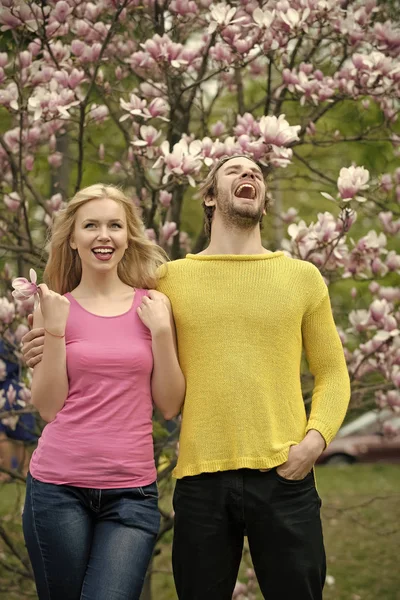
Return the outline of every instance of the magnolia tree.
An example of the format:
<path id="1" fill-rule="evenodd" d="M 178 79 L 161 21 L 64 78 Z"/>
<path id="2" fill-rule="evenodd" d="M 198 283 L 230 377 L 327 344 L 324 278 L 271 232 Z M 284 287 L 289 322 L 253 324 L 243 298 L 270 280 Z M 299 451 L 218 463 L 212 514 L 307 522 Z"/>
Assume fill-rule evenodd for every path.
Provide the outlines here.
<path id="1" fill-rule="evenodd" d="M 312 262 L 320 269 L 335 298 L 335 285 L 345 290 L 354 306 L 347 316 L 336 315 L 353 385 L 353 403 L 370 403 L 400 411 L 400 383 L 399 290 L 400 256 L 396 251 L 396 235 L 400 230 L 400 169 L 394 166 L 400 154 L 400 137 L 397 121 L 400 93 L 400 32 L 395 3 L 366 0 L 246 0 L 216 3 L 205 0 L 100 0 L 95 3 L 82 0 L 36 1 L 1 0 L 0 19 L 3 42 L 0 55 L 0 241 L 4 286 L 0 304 L 0 326 L 8 351 L 15 361 L 32 302 L 10 297 L 11 278 L 26 275 L 32 265 L 40 269 L 45 260 L 44 241 L 53 216 L 76 190 L 100 180 L 122 184 L 140 209 L 148 236 L 166 248 L 173 259 L 205 245 L 204 233 L 194 237 L 182 229 L 182 213 L 195 202 L 196 188 L 206 169 L 221 157 L 238 153 L 254 158 L 271 178 L 270 189 L 276 200 L 273 219 L 280 232 L 273 244 L 291 256 Z M 29 374 L 22 372 L 23 385 L 18 391 L 11 385 L 0 393 L 0 418 L 14 428 L 21 412 L 29 410 Z M 310 192 L 320 199 L 321 210 L 310 223 L 302 219 L 298 206 L 291 206 L 284 189 L 298 181 L 306 181 Z M 384 148 L 388 169 L 381 173 L 357 164 L 360 147 L 377 148 Z M 175 458 L 172 440 L 166 433 L 158 450 L 161 478 L 170 474 Z M 172 526 L 171 515 L 164 513 L 164 531 Z M 342 127 L 337 125 L 346 113 L 354 116 Z M 0 378 L 6 378 L 6 364 L 0 361 Z M 385 424 L 387 434 L 393 433 L 391 421 Z M 326 150 L 337 149 L 331 161 Z"/>

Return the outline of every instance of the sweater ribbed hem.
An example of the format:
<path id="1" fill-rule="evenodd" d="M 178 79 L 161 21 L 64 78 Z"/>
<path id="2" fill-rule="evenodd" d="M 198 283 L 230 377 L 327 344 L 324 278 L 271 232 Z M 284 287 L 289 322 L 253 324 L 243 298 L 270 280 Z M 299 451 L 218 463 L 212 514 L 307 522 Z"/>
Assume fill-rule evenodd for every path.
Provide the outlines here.
<path id="1" fill-rule="evenodd" d="M 317 430 L 323 437 L 326 443 L 326 447 L 331 442 L 336 434 L 328 425 L 317 419 L 310 419 L 307 425 L 306 429 L 306 433 L 311 430 Z"/>
<path id="2" fill-rule="evenodd" d="M 243 457 L 232 459 L 199 462 L 186 465 L 179 465 L 179 459 L 177 465 L 173 472 L 173 476 L 178 479 L 188 476 L 192 476 L 204 473 L 211 473 L 220 471 L 235 470 L 246 468 L 249 469 L 268 469 L 273 468 L 287 461 L 291 443 L 284 450 L 270 457 Z"/>

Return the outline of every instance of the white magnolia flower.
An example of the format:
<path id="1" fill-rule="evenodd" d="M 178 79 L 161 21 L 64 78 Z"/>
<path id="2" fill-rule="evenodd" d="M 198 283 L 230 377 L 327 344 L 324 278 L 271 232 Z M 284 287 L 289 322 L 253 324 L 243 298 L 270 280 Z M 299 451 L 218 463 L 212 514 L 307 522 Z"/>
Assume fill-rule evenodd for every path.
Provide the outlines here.
<path id="1" fill-rule="evenodd" d="M 349 168 L 341 168 L 337 182 L 340 195 L 343 201 L 348 201 L 354 198 L 360 191 L 368 189 L 369 185 L 368 183 L 370 175 L 368 170 L 363 167 L 350 166 Z M 365 202 L 364 198 L 357 196 L 356 200 L 360 202 Z"/>
<path id="2" fill-rule="evenodd" d="M 260 28 L 264 27 L 269 28 L 274 20 L 275 16 L 275 10 L 270 11 L 268 10 L 262 11 L 259 7 L 253 11 L 253 19 Z"/>

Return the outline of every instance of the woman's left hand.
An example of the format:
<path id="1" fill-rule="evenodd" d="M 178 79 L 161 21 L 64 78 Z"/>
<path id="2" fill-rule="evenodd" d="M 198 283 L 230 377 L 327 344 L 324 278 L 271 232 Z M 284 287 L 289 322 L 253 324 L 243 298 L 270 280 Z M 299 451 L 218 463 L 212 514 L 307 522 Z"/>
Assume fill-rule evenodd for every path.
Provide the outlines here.
<path id="1" fill-rule="evenodd" d="M 163 294 L 154 290 L 150 290 L 147 296 L 143 296 L 141 304 L 137 309 L 138 316 L 144 324 L 148 327 L 153 337 L 163 332 L 171 330 L 170 303 L 168 298 Z"/>

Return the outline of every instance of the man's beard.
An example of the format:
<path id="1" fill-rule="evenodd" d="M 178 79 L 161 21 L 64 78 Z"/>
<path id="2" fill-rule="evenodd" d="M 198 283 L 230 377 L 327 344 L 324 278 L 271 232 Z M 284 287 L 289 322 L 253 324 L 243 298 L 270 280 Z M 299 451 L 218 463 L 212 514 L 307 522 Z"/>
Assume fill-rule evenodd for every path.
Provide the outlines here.
<path id="1" fill-rule="evenodd" d="M 229 197 L 221 198 L 221 194 L 218 195 L 217 201 L 220 212 L 226 224 L 231 227 L 244 230 L 248 230 L 252 229 L 262 221 L 263 213 L 263 206 L 248 205 L 236 206 L 234 203 Z"/>

